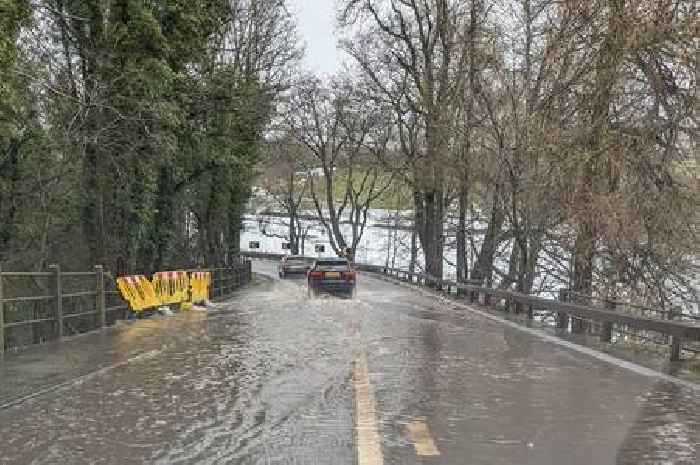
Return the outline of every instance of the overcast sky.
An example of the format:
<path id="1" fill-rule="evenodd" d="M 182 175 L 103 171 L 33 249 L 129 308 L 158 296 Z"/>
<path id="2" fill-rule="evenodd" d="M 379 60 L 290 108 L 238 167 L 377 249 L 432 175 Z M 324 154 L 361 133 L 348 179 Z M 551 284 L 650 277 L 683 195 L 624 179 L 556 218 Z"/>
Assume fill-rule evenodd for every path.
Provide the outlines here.
<path id="1" fill-rule="evenodd" d="M 320 74 L 333 74 L 339 69 L 339 53 L 336 49 L 337 38 L 334 33 L 335 15 L 335 0 L 290 0 L 292 11 L 297 15 L 300 33 L 306 45 L 306 55 L 305 62 L 310 71 Z"/>

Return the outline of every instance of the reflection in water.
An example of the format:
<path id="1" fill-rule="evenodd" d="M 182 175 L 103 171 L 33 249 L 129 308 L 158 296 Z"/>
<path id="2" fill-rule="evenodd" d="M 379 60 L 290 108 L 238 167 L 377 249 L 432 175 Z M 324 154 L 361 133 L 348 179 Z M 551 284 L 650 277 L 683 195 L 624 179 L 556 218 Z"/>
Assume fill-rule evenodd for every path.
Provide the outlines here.
<path id="1" fill-rule="evenodd" d="M 558 465 L 697 464 L 698 458 L 700 400 L 694 391 L 665 383 L 657 383 L 619 367 L 566 350 L 468 312 L 453 312 L 411 292 L 364 277 L 358 301 L 327 298 L 308 301 L 303 288 L 291 281 L 279 282 L 240 296 L 227 312 L 139 322 L 117 331 L 79 338 L 66 344 L 77 353 L 94 352 L 94 357 L 76 359 L 88 372 L 104 366 L 112 367 L 56 393 L 43 395 L 18 407 L 0 411 L 0 463 L 30 463 L 38 465 L 94 463 L 117 464 L 319 464 L 350 465 L 356 463 L 356 391 L 353 381 L 353 357 L 363 349 L 368 359 L 360 377 L 374 388 L 379 437 L 385 465 L 432 463 L 447 465 Z M 412 443 L 431 437 L 440 457 L 421 461 Z M 155 353 L 154 357 L 137 357 L 144 353 Z"/>
<path id="2" fill-rule="evenodd" d="M 635 465 L 680 464 L 697 465 L 700 458 L 698 448 L 700 444 L 700 412 L 697 408 L 698 397 L 675 384 L 664 382 L 655 385 L 642 396 L 643 406 L 635 422 L 630 429 L 617 455 L 616 465 Z"/>
<path id="3" fill-rule="evenodd" d="M 532 348 L 534 339 L 529 337 L 523 337 L 523 333 L 507 326 L 504 326 L 503 331 L 503 336 L 506 343 L 506 349 L 503 353 L 504 359 L 511 361 L 523 359 L 530 359 L 532 354 Z"/>

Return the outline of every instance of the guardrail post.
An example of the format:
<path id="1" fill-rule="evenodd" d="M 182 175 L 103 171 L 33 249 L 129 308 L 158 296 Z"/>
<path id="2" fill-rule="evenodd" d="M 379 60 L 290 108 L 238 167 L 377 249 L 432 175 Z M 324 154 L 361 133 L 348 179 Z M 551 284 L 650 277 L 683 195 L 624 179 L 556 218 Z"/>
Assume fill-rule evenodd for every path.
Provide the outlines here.
<path id="1" fill-rule="evenodd" d="M 613 324 L 612 322 L 603 322 L 601 327 L 601 331 L 600 338 L 601 342 L 609 343 L 612 342 Z M 616 309 L 616 303 L 609 300 L 606 304 L 606 309 L 613 311 Z"/>
<path id="2" fill-rule="evenodd" d="M 96 291 L 96 308 L 98 316 L 98 323 L 101 328 L 104 328 L 106 325 L 106 304 L 105 291 L 104 274 L 104 270 L 102 265 L 95 265 Z"/>
<path id="3" fill-rule="evenodd" d="M 57 324 L 57 335 L 59 339 L 63 337 L 64 331 L 63 311 L 62 302 L 62 287 L 60 265 L 54 264 L 49 266 L 49 269 L 53 272 L 52 287 L 54 302 L 54 311 Z"/>
<path id="4" fill-rule="evenodd" d="M 569 324 L 569 315 L 564 312 L 557 312 L 556 319 L 556 327 L 562 329 L 567 329 Z M 559 301 L 564 302 L 568 301 L 568 289 L 559 289 Z"/>
<path id="5" fill-rule="evenodd" d="M 677 336 L 672 336 L 672 340 L 670 350 L 670 361 L 674 362 L 681 360 L 681 353 L 682 339 Z"/>
<path id="6" fill-rule="evenodd" d="M 523 313 L 523 306 L 521 302 L 520 301 L 516 301 L 515 304 L 515 313 L 519 315 Z"/>
<path id="7" fill-rule="evenodd" d="M 5 344 L 4 329 L 4 311 L 3 282 L 2 267 L 0 264 L 0 354 L 4 353 Z"/>
<path id="8" fill-rule="evenodd" d="M 671 336 L 670 355 L 670 361 L 680 361 L 681 357 L 682 339 L 677 336 Z M 674 308 L 670 308 L 668 315 L 668 319 L 672 320 L 676 317 L 676 313 Z"/>
<path id="9" fill-rule="evenodd" d="M 572 317 L 571 326 L 571 333 L 581 333 L 590 332 L 592 326 L 592 322 L 583 318 Z M 584 305 L 591 305 L 591 301 L 590 297 L 578 296 L 574 299 L 574 303 Z"/>

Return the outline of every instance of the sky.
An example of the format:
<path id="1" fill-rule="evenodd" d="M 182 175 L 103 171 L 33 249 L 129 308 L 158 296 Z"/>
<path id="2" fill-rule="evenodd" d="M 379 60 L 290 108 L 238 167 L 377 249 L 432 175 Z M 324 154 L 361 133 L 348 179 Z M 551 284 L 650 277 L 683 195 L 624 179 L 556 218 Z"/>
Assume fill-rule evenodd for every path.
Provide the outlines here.
<path id="1" fill-rule="evenodd" d="M 292 10 L 297 16 L 300 35 L 306 46 L 305 65 L 311 71 L 318 74 L 333 74 L 339 70 L 339 53 L 336 48 L 337 38 L 334 33 L 335 17 L 335 0 L 290 0 L 289 3 Z"/>

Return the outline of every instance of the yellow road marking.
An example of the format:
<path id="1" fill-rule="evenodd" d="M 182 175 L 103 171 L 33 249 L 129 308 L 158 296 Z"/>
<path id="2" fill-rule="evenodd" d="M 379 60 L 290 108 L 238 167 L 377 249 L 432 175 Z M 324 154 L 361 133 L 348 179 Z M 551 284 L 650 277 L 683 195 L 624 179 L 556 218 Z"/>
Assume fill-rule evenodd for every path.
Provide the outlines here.
<path id="1" fill-rule="evenodd" d="M 406 428 L 409 437 L 414 444 L 414 447 L 417 455 L 422 456 L 438 456 L 440 453 L 430 432 L 427 425 L 424 420 L 417 420 L 408 424 Z"/>
<path id="2" fill-rule="evenodd" d="M 376 416 L 376 403 L 373 389 L 370 383 L 366 353 L 363 351 L 355 361 L 353 381 L 355 389 L 356 401 L 356 420 L 358 465 L 383 465 L 383 459 L 377 425 Z"/>

